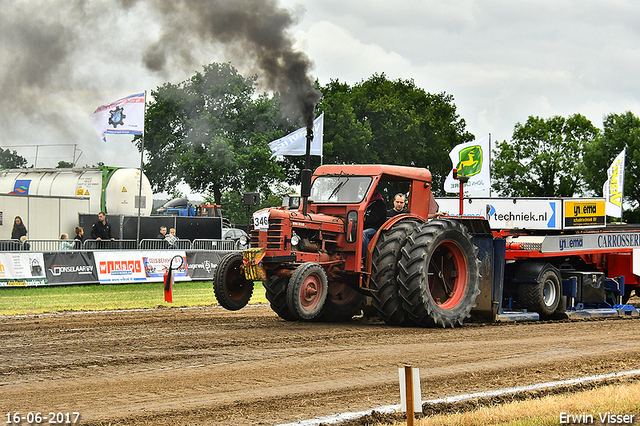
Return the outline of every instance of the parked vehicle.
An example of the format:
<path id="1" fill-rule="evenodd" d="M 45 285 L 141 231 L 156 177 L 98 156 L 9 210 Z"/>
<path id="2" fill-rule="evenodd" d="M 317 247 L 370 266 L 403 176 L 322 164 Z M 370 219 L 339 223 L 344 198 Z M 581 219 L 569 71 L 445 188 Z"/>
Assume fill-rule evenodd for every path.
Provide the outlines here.
<path id="1" fill-rule="evenodd" d="M 250 239 L 247 233 L 241 229 L 235 228 L 223 228 L 221 240 L 233 240 L 235 243 L 236 249 L 243 250 L 249 248 Z"/>

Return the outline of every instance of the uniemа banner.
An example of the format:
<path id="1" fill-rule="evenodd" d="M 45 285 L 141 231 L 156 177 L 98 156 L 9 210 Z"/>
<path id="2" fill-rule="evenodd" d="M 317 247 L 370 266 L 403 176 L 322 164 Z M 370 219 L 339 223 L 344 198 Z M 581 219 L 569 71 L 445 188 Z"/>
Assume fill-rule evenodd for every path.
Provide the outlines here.
<path id="1" fill-rule="evenodd" d="M 578 200 L 564 199 L 564 228 L 579 228 L 603 226 L 606 220 L 605 207 L 605 200 L 601 199 L 583 200 L 585 199 Z"/>

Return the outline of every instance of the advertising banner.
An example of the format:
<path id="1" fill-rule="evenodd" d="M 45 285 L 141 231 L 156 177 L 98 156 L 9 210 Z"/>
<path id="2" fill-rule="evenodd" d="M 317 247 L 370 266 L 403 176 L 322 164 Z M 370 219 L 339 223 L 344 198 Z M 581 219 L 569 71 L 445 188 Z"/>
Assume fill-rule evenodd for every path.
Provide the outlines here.
<path id="1" fill-rule="evenodd" d="M 94 259 L 94 253 L 90 252 L 73 252 L 60 252 L 44 253 L 44 261 L 46 276 L 50 285 L 85 284 L 99 284 L 98 275 Z"/>
<path id="2" fill-rule="evenodd" d="M 94 253 L 98 276 L 100 283 L 131 282 L 142 282 L 147 281 L 143 265 L 143 257 L 141 252 L 137 251 L 123 251 L 119 252 L 115 251 L 96 251 Z"/>
<path id="3" fill-rule="evenodd" d="M 45 286 L 49 285 L 45 275 L 43 253 L 36 253 L 4 252 L 0 254 L 0 287 L 20 287 Z"/>
<path id="4" fill-rule="evenodd" d="M 194 280 L 213 280 L 213 275 L 218 263 L 230 251 L 210 252 L 195 251 L 195 252 L 187 252 L 187 260 L 189 277 Z"/>
<path id="5" fill-rule="evenodd" d="M 605 199 L 584 199 L 578 200 L 568 199 L 564 201 L 564 228 L 578 228 L 599 227 L 604 226 L 606 222 L 605 205 Z"/>
<path id="6" fill-rule="evenodd" d="M 463 212 L 465 216 L 476 216 L 488 218 L 491 229 L 517 229 L 558 230 L 562 229 L 562 199 L 488 198 L 464 198 L 463 203 Z M 436 198 L 440 211 L 452 215 L 459 215 L 459 198 Z"/>
<path id="7" fill-rule="evenodd" d="M 147 282 L 162 282 L 165 273 L 168 269 L 171 261 L 176 256 L 182 257 L 183 262 L 178 261 L 174 262 L 173 273 L 175 281 L 182 281 L 191 280 L 187 274 L 187 257 L 185 251 L 177 250 L 167 250 L 165 251 L 154 251 L 142 252 L 142 256 L 145 274 Z M 174 269 L 179 263 L 183 263 L 176 269 Z"/>

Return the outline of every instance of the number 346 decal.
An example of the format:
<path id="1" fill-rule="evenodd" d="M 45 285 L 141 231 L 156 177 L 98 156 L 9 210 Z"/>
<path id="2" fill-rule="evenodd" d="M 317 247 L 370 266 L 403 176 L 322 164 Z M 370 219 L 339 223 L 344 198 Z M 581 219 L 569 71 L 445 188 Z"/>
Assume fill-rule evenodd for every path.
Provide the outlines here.
<path id="1" fill-rule="evenodd" d="M 258 229 L 262 231 L 268 230 L 269 226 L 269 214 L 270 210 L 262 210 L 264 211 L 259 211 L 253 214 L 253 225 L 254 229 Z"/>

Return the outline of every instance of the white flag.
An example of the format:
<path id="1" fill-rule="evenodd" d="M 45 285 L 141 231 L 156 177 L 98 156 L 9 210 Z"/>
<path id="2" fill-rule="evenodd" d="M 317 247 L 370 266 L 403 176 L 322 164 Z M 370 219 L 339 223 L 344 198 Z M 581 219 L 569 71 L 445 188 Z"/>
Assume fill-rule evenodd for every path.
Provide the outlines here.
<path id="1" fill-rule="evenodd" d="M 489 136 L 482 139 L 457 145 L 449 154 L 453 164 L 453 168 L 457 169 L 459 175 L 463 174 L 469 178 L 468 182 L 464 184 L 464 191 L 465 195 L 485 196 L 490 196 L 490 147 Z M 444 190 L 450 193 L 459 193 L 459 181 L 453 178 L 453 169 L 447 177 L 445 181 Z"/>
<path id="2" fill-rule="evenodd" d="M 92 125 L 100 137 L 106 142 L 106 134 L 124 133 L 125 134 L 143 134 L 144 128 L 145 93 L 139 93 L 116 101 L 106 105 L 99 106 L 92 115 Z"/>
<path id="3" fill-rule="evenodd" d="M 605 214 L 609 216 L 622 218 L 622 210 L 624 182 L 624 174 L 626 147 L 614 160 L 607 172 L 608 176 L 608 180 L 604 183 L 603 190 L 603 195 L 605 199 Z"/>
<path id="4" fill-rule="evenodd" d="M 307 128 L 302 128 L 284 137 L 269 143 L 269 146 L 272 151 L 272 157 L 279 155 L 297 156 L 306 154 L 306 142 Z M 323 134 L 324 112 L 314 121 L 313 130 L 313 137 L 310 154 L 323 157 Z"/>

